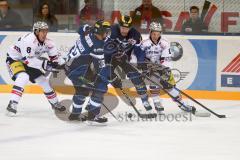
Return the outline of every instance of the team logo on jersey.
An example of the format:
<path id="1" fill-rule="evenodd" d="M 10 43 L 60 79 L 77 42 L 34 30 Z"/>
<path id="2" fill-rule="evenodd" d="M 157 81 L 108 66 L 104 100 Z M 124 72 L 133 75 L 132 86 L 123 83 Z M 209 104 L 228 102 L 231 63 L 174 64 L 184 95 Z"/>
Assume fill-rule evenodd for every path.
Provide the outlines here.
<path id="1" fill-rule="evenodd" d="M 171 42 L 170 45 L 170 51 L 173 56 L 172 55 L 172 60 L 175 61 L 177 61 L 182 58 L 183 54 L 183 48 L 180 43 L 176 42 Z"/>
<path id="2" fill-rule="evenodd" d="M 117 52 L 118 50 L 118 44 L 116 42 L 112 41 L 110 41 L 106 42 L 106 44 L 104 46 L 104 52 L 107 54 L 112 54 Z"/>
<path id="3" fill-rule="evenodd" d="M 226 67 L 222 70 L 223 74 L 221 76 L 221 86 L 224 87 L 240 87 L 240 52 Z"/>

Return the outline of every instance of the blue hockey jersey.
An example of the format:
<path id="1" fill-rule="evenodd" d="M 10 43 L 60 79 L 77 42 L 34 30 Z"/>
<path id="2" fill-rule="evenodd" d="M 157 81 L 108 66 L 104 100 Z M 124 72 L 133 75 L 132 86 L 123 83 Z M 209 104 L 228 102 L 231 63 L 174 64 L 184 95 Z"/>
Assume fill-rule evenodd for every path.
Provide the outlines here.
<path id="1" fill-rule="evenodd" d="M 94 34 L 90 29 L 90 26 L 88 25 L 84 25 L 79 28 L 79 32 L 78 32 L 80 36 L 78 40 L 75 43 L 75 44 L 70 50 L 68 54 L 68 60 L 79 57 L 80 56 L 90 56 L 99 60 L 103 60 L 104 58 L 103 48 L 104 44 L 104 40 L 98 40 Z"/>
<path id="2" fill-rule="evenodd" d="M 106 63 L 109 63 L 112 57 L 115 53 L 119 51 L 119 49 L 124 50 L 126 54 L 127 54 L 129 58 L 133 50 L 139 49 L 139 47 L 138 47 L 141 41 L 142 40 L 141 35 L 135 28 L 130 28 L 129 32 L 128 33 L 126 37 L 122 36 L 120 32 L 120 28 L 118 24 L 116 24 L 111 27 L 111 33 L 110 37 L 107 41 L 104 47 L 105 56 L 106 60 Z"/>

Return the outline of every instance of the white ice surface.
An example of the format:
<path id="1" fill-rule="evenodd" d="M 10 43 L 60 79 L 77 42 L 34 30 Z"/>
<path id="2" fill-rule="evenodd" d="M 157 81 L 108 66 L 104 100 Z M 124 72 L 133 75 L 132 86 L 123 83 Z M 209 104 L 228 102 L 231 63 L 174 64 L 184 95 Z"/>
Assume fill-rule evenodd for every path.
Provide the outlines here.
<path id="1" fill-rule="evenodd" d="M 90 126 L 84 123 L 71 123 L 62 121 L 57 118 L 51 109 L 47 101 L 43 95 L 33 95 L 25 94 L 22 99 L 18 108 L 19 115 L 16 117 L 6 117 L 5 110 L 9 100 L 10 94 L 0 94 L 0 160 L 91 160 L 186 160 L 239 160 L 240 156 L 240 101 L 220 101 L 198 100 L 218 113 L 227 115 L 227 119 L 220 119 L 213 116 L 208 118 L 192 117 L 192 120 L 184 121 L 175 121 L 171 122 L 167 121 L 137 121 L 136 119 L 132 122 L 127 119 L 128 121 L 119 122 L 112 118 L 110 114 L 105 115 L 109 118 L 108 126 Z M 166 114 L 177 114 L 182 113 L 170 99 L 164 99 Z M 113 113 L 117 115 L 126 112 L 130 112 L 134 113 L 132 109 L 122 102 L 119 106 Z M 60 96 L 59 99 L 68 98 L 72 98 L 69 96 Z"/>

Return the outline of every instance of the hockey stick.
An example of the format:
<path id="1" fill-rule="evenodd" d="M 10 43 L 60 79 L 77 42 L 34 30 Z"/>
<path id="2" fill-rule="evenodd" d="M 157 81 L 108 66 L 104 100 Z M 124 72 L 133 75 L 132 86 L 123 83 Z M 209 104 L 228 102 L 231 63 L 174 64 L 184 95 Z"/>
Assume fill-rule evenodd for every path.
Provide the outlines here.
<path id="1" fill-rule="evenodd" d="M 53 78 L 57 78 L 57 73 L 58 75 L 59 71 L 49 71 L 49 70 L 45 72 L 44 76 L 46 77 L 50 75 L 51 72 L 53 74 Z"/>
<path id="2" fill-rule="evenodd" d="M 150 118 L 156 118 L 157 116 L 157 114 L 141 114 L 137 109 L 130 98 L 129 97 L 125 91 L 121 88 L 120 89 L 124 96 L 128 101 L 133 108 L 134 110 L 140 118 L 147 118 L 145 119 Z M 83 77 L 78 78 L 84 83 L 94 88 L 95 87 L 93 83 L 87 79 Z M 111 111 L 110 113 L 112 114 Z M 114 118 L 116 117 L 115 115 Z"/>
<path id="3" fill-rule="evenodd" d="M 166 90 L 168 89 L 166 89 L 162 86 L 154 81 L 149 77 L 146 75 L 141 74 L 151 82 L 159 87 L 173 99 L 174 99 L 175 102 L 177 102 L 179 106 L 182 106 L 186 108 L 188 107 L 185 105 L 185 104 L 178 100 L 172 95 Z M 210 117 L 210 114 L 208 113 L 204 113 L 198 112 L 195 110 L 191 112 L 192 114 L 198 117 Z M 180 107 L 178 108 L 182 109 Z"/>
<path id="4" fill-rule="evenodd" d="M 156 118 L 157 116 L 157 114 L 141 114 L 137 109 L 130 98 L 129 97 L 125 91 L 121 88 L 119 88 L 124 96 L 128 101 L 134 110 L 140 118 L 150 119 L 152 118 Z M 90 81 L 84 78 L 82 78 L 81 81 L 88 85 L 92 86 L 94 89 L 94 84 Z M 108 109 L 106 105 L 102 103 L 103 105 L 110 113 L 116 120 L 118 120 L 116 116 Z M 128 114 L 129 117 L 132 117 L 130 116 L 132 115 Z"/>
<path id="5" fill-rule="evenodd" d="M 94 88 L 94 84 L 89 80 L 85 79 L 87 78 L 82 77 L 81 80 L 83 82 L 88 85 L 89 85 Z M 118 121 L 119 121 L 119 120 L 107 106 L 102 102 L 102 104 L 107 111 Z"/>
<path id="6" fill-rule="evenodd" d="M 107 111 L 118 121 L 120 120 L 111 112 L 111 111 L 102 101 L 102 104 Z"/>
<path id="7" fill-rule="evenodd" d="M 182 94 L 189 98 L 190 99 L 194 102 L 196 103 L 206 110 L 213 114 L 219 118 L 226 118 L 226 115 L 222 115 L 218 114 L 210 109 L 208 108 L 204 105 L 190 96 L 184 92 L 179 89 L 175 87 L 174 88 Z"/>
<path id="8" fill-rule="evenodd" d="M 206 110 L 213 114 L 219 118 L 226 118 L 226 115 L 220 115 L 208 108 L 193 98 L 187 94 L 173 86 L 175 89 L 190 99 L 194 102 L 196 103 Z M 138 70 L 135 66 L 129 63 L 133 67 L 140 73 L 142 73 L 142 77 L 143 76 L 149 80 L 151 82 L 160 87 L 162 87 L 160 88 L 164 90 L 163 91 L 167 93 L 171 98 L 174 98 L 169 92 L 160 85 L 154 81 L 149 77 L 147 76 L 148 72 L 143 74 L 142 72 Z M 206 117 L 208 116 L 203 113 L 195 113 L 196 116 L 201 116 Z M 154 73 L 152 73 L 154 76 L 160 79 L 162 78 Z M 175 101 L 178 102 L 180 104 L 182 104 L 184 106 L 180 101 Z M 170 85 L 172 84 L 167 83 Z M 161 67 L 163 66 L 158 66 Z"/>
<path id="9" fill-rule="evenodd" d="M 222 115 L 218 114 L 210 109 L 208 108 L 204 105 L 198 101 L 196 100 L 192 97 L 187 94 L 174 86 L 173 87 L 173 88 L 180 92 L 182 94 L 187 97 L 191 100 L 199 105 L 206 110 L 213 114 L 219 118 L 226 118 L 226 115 Z M 157 77 L 157 78 L 161 78 L 161 77 L 153 73 L 153 75 Z M 148 79 L 150 78 L 148 77 L 144 76 Z M 157 84 L 157 83 L 153 81 L 153 83 Z M 172 96 L 168 94 L 171 98 Z M 172 84 L 167 83 L 170 85 Z M 163 90 L 165 91 L 164 87 Z M 152 83 L 152 80 L 151 81 Z"/>
<path id="10" fill-rule="evenodd" d="M 210 7 L 211 3 L 212 2 L 210 2 L 206 0 L 205 0 L 202 11 L 201 16 L 201 20 L 204 21 L 204 19 Z"/>
<path id="11" fill-rule="evenodd" d="M 129 97 L 125 91 L 121 88 L 120 89 L 121 91 L 124 96 L 128 101 L 134 110 L 140 118 L 144 118 L 149 119 L 158 117 L 156 116 L 158 115 L 154 113 L 150 114 L 141 114 L 137 109 L 130 98 Z"/>

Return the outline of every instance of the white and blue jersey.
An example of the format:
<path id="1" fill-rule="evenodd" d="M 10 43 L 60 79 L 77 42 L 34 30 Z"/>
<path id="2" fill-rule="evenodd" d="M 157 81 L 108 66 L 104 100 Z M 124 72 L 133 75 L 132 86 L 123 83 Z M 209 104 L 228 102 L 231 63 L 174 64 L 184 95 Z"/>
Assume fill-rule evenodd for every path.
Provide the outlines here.
<path id="1" fill-rule="evenodd" d="M 90 30 L 88 25 L 85 25 L 80 27 L 79 32 L 80 37 L 79 38 L 75 43 L 73 47 L 72 47 L 67 55 L 67 61 L 69 61 L 68 65 L 67 76 L 71 78 L 71 74 L 84 75 L 86 71 L 93 61 L 94 67 L 97 71 L 102 68 L 105 67 L 104 52 L 103 53 L 104 40 L 98 40 L 92 31 Z"/>
<path id="2" fill-rule="evenodd" d="M 140 47 L 139 51 L 136 55 L 138 64 L 139 63 L 143 63 L 146 60 L 156 64 L 161 64 L 167 67 L 170 67 L 171 69 L 171 59 L 172 55 L 170 51 L 170 46 L 169 41 L 162 37 L 161 36 L 157 44 L 153 43 L 153 41 L 149 38 L 145 40 L 142 41 Z"/>
<path id="3" fill-rule="evenodd" d="M 98 40 L 94 34 L 95 33 L 91 32 L 88 25 L 85 25 L 80 27 L 79 32 L 80 37 L 79 38 L 75 43 L 75 44 L 70 50 L 67 56 L 68 61 L 72 59 L 75 59 L 79 57 L 80 56 L 89 56 L 94 58 L 101 62 L 102 67 L 105 65 L 104 60 L 103 45 L 104 47 L 104 40 Z"/>

